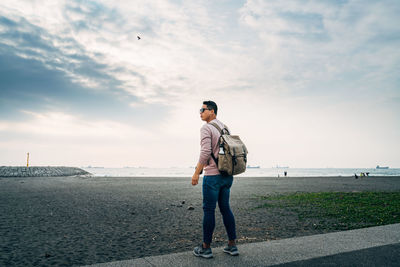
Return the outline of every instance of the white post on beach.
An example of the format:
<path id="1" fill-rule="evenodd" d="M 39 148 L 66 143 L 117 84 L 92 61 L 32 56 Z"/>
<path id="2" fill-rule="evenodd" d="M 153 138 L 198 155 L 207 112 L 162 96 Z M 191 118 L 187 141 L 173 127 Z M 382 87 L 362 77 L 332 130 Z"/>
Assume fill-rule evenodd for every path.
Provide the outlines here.
<path id="1" fill-rule="evenodd" d="M 29 151 L 27 154 L 27 167 L 29 167 Z"/>

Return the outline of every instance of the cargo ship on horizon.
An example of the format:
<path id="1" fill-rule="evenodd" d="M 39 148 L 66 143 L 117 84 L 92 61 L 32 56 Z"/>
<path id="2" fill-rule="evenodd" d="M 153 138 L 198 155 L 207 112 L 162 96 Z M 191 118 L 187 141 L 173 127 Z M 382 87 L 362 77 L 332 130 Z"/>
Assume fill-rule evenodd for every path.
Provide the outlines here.
<path id="1" fill-rule="evenodd" d="M 387 166 L 381 166 L 377 165 L 376 168 L 377 169 L 389 169 L 389 167 Z"/>

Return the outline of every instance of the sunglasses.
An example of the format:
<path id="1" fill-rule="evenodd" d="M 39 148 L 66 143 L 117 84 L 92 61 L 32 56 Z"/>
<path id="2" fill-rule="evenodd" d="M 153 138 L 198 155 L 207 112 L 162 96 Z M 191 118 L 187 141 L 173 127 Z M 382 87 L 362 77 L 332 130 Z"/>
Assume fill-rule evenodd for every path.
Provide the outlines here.
<path id="1" fill-rule="evenodd" d="M 212 109 L 205 108 L 201 108 L 200 111 L 200 113 L 202 113 L 206 110 L 210 110 Z"/>

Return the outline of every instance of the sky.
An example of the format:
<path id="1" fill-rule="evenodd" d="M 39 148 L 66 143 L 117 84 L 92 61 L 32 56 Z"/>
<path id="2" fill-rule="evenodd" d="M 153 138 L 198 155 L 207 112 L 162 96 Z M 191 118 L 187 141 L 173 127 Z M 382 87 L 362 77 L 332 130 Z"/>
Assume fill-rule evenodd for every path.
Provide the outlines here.
<path id="1" fill-rule="evenodd" d="M 305 168 L 346 167 L 373 168 L 377 165 L 400 168 L 400 11 L 400 2 L 396 0 L 370 1 L 341 0 L 323 1 L 288 0 L 208 1 L 150 0 L 143 1 L 15 0 L 2 0 L 0 4 L 0 166 L 26 166 L 26 155 L 30 152 L 30 165 L 42 166 L 167 167 L 187 167 L 196 165 L 199 157 L 201 120 L 199 113 L 203 100 L 214 100 L 218 106 L 218 119 L 228 125 L 234 135 L 239 135 L 249 150 L 248 163 L 262 167 L 285 166 Z"/>

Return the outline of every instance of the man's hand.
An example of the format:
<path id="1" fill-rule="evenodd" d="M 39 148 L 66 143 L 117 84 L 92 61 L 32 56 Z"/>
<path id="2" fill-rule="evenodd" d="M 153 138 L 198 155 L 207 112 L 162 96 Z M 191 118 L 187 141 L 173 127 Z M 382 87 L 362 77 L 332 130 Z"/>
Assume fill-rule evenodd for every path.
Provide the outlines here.
<path id="1" fill-rule="evenodd" d="M 192 179 L 192 185 L 194 186 L 198 184 L 199 178 L 199 174 L 195 174 L 197 173 L 193 174 Z"/>
<path id="2" fill-rule="evenodd" d="M 192 185 L 194 186 L 198 184 L 200 174 L 202 171 L 204 167 L 204 165 L 200 163 L 198 163 L 196 167 L 196 169 L 192 177 Z"/>

